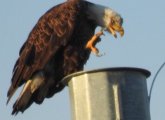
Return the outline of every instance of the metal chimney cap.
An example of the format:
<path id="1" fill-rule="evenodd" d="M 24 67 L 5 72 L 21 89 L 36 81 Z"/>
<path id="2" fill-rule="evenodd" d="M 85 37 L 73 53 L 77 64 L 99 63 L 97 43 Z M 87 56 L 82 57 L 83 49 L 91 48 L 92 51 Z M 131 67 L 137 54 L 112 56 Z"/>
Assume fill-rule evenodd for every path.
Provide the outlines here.
<path id="1" fill-rule="evenodd" d="M 71 78 L 84 74 L 94 73 L 99 72 L 104 72 L 102 71 L 108 72 L 106 71 L 114 72 L 119 71 L 117 72 L 126 71 L 133 71 L 140 72 L 146 76 L 147 78 L 151 75 L 150 71 L 149 71 L 145 69 L 133 67 L 114 67 L 110 68 L 104 68 L 91 70 L 85 71 L 81 71 L 71 74 L 67 76 L 62 79 L 62 83 L 65 85 L 69 84 L 68 83 L 71 79 Z"/>

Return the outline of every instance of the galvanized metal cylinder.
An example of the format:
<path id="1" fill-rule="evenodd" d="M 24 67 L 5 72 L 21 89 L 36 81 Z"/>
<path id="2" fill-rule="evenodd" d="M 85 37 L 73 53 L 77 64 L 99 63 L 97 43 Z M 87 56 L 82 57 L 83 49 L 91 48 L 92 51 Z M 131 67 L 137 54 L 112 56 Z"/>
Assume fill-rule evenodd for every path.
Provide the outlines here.
<path id="1" fill-rule="evenodd" d="M 73 120 L 150 120 L 149 104 L 148 97 L 146 78 L 149 77 L 150 73 L 149 71 L 143 69 L 135 68 L 109 68 L 107 69 L 94 70 L 90 71 L 82 72 L 75 73 L 64 78 L 63 82 L 69 86 L 70 98 L 71 102 L 72 114 Z"/>

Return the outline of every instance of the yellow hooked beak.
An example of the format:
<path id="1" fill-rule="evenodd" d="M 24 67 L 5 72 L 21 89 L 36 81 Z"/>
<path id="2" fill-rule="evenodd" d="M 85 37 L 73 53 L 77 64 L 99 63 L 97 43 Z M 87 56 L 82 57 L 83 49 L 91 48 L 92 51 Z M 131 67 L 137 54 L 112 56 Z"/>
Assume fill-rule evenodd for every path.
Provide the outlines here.
<path id="1" fill-rule="evenodd" d="M 115 24 L 110 24 L 108 30 L 116 39 L 117 37 L 116 31 L 117 32 L 118 32 L 122 38 L 123 34 L 124 36 L 124 30 L 122 26 L 120 24 L 114 23 Z"/>

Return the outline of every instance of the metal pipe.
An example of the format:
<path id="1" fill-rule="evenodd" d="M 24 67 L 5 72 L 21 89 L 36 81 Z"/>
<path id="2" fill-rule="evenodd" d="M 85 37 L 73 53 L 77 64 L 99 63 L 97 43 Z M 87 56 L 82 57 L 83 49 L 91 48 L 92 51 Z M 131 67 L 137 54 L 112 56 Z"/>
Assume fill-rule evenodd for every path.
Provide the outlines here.
<path id="1" fill-rule="evenodd" d="M 149 104 L 148 97 L 146 78 L 150 76 L 150 72 L 146 70 L 137 68 L 109 68 L 107 69 L 102 69 L 75 73 L 64 78 L 63 82 L 67 85 L 69 86 L 70 98 L 71 101 L 72 115 L 73 120 L 150 120 Z"/>

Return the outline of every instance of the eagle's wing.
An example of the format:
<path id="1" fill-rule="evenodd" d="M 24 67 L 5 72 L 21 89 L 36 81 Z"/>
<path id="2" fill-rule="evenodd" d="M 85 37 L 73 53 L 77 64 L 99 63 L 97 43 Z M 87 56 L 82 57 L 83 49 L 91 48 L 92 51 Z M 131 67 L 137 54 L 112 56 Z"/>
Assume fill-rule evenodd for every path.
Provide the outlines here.
<path id="1" fill-rule="evenodd" d="M 70 3 L 64 3 L 62 4 L 57 6 L 51 9 L 41 17 L 29 35 L 28 39 L 27 40 L 24 44 L 20 51 L 18 60 L 17 61 L 14 67 L 13 71 L 13 75 L 10 88 L 9 89 L 7 96 L 8 96 L 8 102 L 18 87 L 20 86 L 28 80 L 32 75 L 35 71 L 40 70 L 45 66 L 48 61 L 52 58 L 61 47 L 61 46 L 65 46 L 68 42 L 73 31 L 76 20 L 77 11 L 75 6 L 73 5 L 67 5 Z M 70 4 L 74 4 L 71 1 Z"/>

